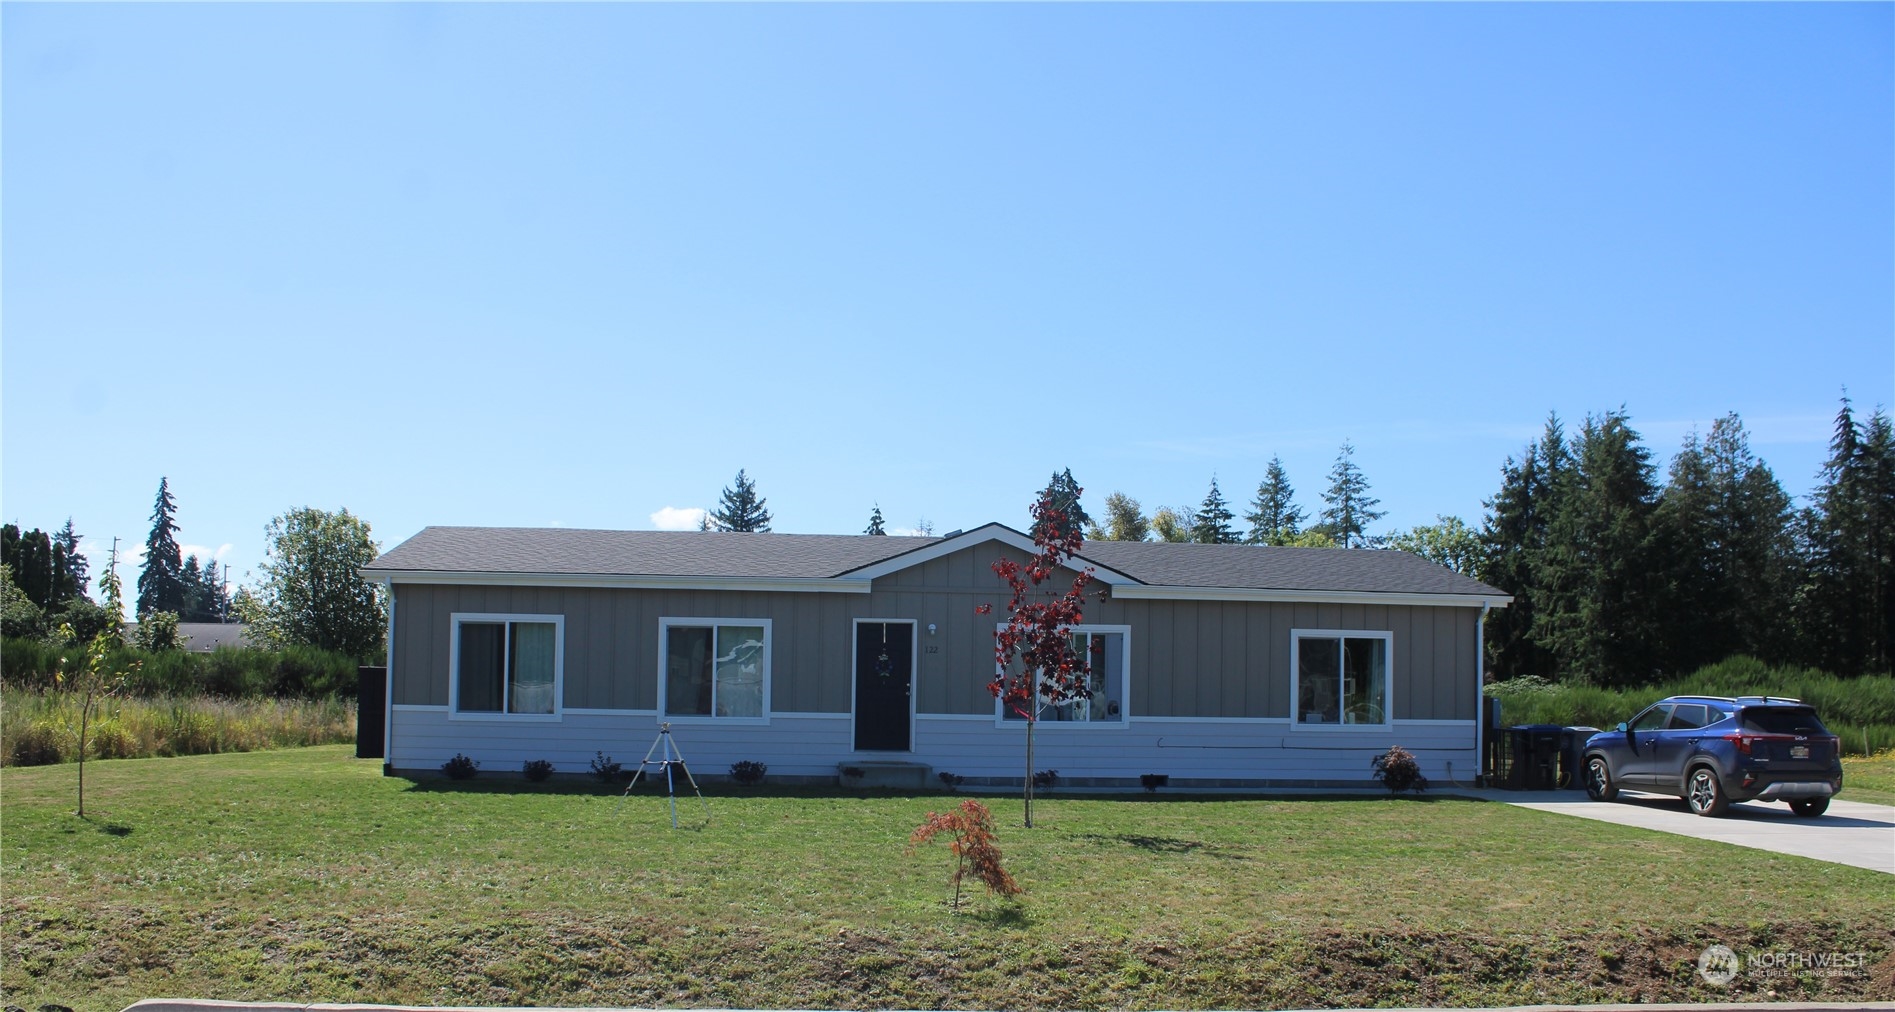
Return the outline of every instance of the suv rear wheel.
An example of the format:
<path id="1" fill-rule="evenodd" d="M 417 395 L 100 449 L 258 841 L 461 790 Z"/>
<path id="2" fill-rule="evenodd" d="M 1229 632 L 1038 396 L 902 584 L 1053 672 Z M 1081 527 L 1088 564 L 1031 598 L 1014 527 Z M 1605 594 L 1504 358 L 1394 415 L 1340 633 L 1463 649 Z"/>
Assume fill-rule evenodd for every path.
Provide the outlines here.
<path id="1" fill-rule="evenodd" d="M 1589 798 L 1595 801 L 1614 801 L 1619 792 L 1611 776 L 1609 766 L 1604 756 L 1595 755 L 1588 759 L 1585 772 L 1585 787 Z"/>
<path id="2" fill-rule="evenodd" d="M 1692 811 L 1701 816 L 1714 817 L 1723 815 L 1728 808 L 1729 801 L 1714 770 L 1704 765 L 1693 768 L 1687 775 L 1685 800 Z"/>
<path id="3" fill-rule="evenodd" d="M 1823 814 L 1829 806 L 1829 800 L 1826 796 L 1821 798 L 1795 799 L 1789 802 L 1791 808 L 1795 815 L 1806 818 L 1814 818 Z"/>

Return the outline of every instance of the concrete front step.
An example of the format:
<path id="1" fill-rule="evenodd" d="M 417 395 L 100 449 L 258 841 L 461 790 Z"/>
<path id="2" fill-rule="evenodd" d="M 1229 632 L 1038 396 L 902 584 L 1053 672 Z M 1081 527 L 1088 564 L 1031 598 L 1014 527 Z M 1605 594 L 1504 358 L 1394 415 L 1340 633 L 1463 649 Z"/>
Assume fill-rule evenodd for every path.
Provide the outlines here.
<path id="1" fill-rule="evenodd" d="M 922 763 L 894 760 L 859 760 L 837 763 L 838 782 L 842 787 L 921 789 L 936 786 L 932 766 Z"/>

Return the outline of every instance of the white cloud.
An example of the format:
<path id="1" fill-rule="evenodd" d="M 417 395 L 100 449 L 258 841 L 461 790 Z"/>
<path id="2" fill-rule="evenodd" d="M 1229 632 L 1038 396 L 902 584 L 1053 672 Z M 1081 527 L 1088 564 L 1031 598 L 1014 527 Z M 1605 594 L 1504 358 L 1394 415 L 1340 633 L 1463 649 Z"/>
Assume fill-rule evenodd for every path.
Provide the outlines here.
<path id="1" fill-rule="evenodd" d="M 207 546 L 191 544 L 183 544 L 179 545 L 181 557 L 187 558 L 193 555 L 197 556 L 201 563 L 207 561 L 213 561 L 222 562 L 226 556 L 235 546 L 230 543 L 226 543 L 214 549 Z"/>
<path id="2" fill-rule="evenodd" d="M 682 508 L 667 506 L 650 515 L 650 521 L 656 529 L 671 531 L 693 531 L 698 530 L 707 513 L 705 509 L 693 507 Z"/>

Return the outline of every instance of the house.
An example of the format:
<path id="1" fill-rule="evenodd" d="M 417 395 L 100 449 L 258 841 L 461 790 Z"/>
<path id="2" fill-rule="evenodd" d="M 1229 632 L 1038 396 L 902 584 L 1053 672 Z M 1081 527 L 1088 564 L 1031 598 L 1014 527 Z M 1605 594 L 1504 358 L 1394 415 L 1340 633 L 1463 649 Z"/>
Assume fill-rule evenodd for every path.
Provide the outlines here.
<path id="1" fill-rule="evenodd" d="M 977 783 L 1018 783 L 1024 774 L 1020 721 L 987 691 L 1008 590 L 989 568 L 1002 555 L 1023 561 L 1034 552 L 1030 537 L 998 523 L 941 537 L 427 527 L 361 571 L 391 591 L 386 770 L 428 774 L 457 752 L 503 772 L 538 758 L 581 773 L 598 751 L 631 765 L 648 751 L 663 721 L 694 770 L 715 775 L 740 759 L 767 763 L 772 781 L 834 781 L 840 769 L 889 762 L 919 771 L 917 781 L 947 771 Z M 1496 589 L 1405 552 L 1087 541 L 1075 565 L 1091 566 L 1105 599 L 1089 599 L 1074 637 L 1093 660 L 1093 697 L 1046 709 L 1036 737 L 1036 765 L 1072 785 L 1136 785 L 1141 774 L 1164 773 L 1174 786 L 1333 786 L 1368 782 L 1370 757 L 1398 743 L 1416 754 L 1428 776 L 1471 780 L 1478 770 L 1482 620 L 1511 599 Z"/>

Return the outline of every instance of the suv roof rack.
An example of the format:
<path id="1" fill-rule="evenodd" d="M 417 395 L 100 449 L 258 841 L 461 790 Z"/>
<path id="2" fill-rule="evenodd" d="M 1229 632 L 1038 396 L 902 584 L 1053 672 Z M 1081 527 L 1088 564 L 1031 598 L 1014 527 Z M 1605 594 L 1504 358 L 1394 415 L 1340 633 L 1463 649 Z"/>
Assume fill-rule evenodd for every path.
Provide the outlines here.
<path id="1" fill-rule="evenodd" d="M 1747 695 L 1736 698 L 1739 703 L 1783 703 L 1800 705 L 1803 701 L 1797 698 L 1780 696 L 1760 695 Z"/>

